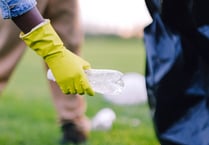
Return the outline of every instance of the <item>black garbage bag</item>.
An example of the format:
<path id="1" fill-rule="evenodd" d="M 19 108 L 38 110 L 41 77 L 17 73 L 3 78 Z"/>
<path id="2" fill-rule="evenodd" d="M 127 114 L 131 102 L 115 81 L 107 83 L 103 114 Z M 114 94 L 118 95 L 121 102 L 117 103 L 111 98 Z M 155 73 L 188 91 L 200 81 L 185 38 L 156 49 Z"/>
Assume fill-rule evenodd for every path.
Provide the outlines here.
<path id="1" fill-rule="evenodd" d="M 197 1 L 189 0 L 146 0 L 147 6 L 154 21 L 144 29 L 144 39 L 146 50 L 146 83 L 149 103 L 152 114 L 156 133 L 161 145 L 209 145 L 209 44 L 209 15 L 209 9 L 207 8 L 208 13 L 204 16 L 198 17 L 198 13 L 202 12 L 201 5 L 197 5 Z M 199 2 L 206 4 L 208 0 L 199 0 Z M 177 2 L 182 5 L 177 7 Z M 174 11 L 178 11 L 176 16 Z M 207 18 L 207 22 L 203 20 Z"/>

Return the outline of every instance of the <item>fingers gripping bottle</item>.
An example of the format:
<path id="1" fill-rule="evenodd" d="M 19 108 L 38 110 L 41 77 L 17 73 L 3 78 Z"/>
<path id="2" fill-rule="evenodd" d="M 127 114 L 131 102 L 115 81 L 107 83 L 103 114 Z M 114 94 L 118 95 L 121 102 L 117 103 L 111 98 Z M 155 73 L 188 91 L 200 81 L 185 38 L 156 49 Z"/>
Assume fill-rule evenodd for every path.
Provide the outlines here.
<path id="1" fill-rule="evenodd" d="M 101 94 L 110 95 L 118 95 L 121 93 L 124 86 L 124 83 L 122 79 L 123 75 L 120 71 L 108 69 L 87 69 L 89 70 L 85 70 L 85 72 L 87 76 L 89 82 L 94 91 Z M 48 70 L 47 74 L 47 78 L 50 80 L 56 81 L 51 71 L 52 70 Z"/>

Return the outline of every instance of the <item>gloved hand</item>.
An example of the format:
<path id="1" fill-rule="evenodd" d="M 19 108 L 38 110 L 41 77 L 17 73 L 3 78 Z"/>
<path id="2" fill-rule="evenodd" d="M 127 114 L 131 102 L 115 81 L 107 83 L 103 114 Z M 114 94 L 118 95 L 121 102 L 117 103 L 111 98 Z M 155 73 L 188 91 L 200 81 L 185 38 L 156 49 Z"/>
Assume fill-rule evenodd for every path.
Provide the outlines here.
<path id="1" fill-rule="evenodd" d="M 20 36 L 30 48 L 31 48 L 39 55 L 44 58 L 44 59 L 48 66 L 51 70 L 55 78 L 63 93 L 68 94 L 82 94 L 86 93 L 91 96 L 95 94 L 91 87 L 84 72 L 85 69 L 89 69 L 90 68 L 90 64 L 78 56 L 74 54 L 65 48 L 62 41 L 52 27 L 49 20 L 46 20 L 46 21 L 42 23 L 26 34 L 21 33 Z"/>

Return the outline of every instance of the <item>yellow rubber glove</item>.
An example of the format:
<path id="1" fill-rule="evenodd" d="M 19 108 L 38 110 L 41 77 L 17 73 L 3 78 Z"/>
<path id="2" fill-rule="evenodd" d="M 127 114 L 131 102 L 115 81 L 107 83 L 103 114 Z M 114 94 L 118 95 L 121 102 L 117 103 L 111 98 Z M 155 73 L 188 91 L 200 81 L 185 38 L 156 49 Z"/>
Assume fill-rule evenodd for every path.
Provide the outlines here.
<path id="1" fill-rule="evenodd" d="M 63 43 L 51 25 L 49 20 L 46 20 L 46 21 L 42 23 L 26 34 L 21 33 L 20 36 L 30 48 L 31 48 L 39 55 L 44 58 L 45 61 L 51 70 L 55 78 L 63 93 L 68 94 L 83 94 L 87 93 L 89 95 L 94 95 L 94 92 L 91 87 L 84 72 L 85 69 L 89 69 L 90 68 L 90 64 L 78 56 L 74 54 L 68 50 L 64 47 Z"/>

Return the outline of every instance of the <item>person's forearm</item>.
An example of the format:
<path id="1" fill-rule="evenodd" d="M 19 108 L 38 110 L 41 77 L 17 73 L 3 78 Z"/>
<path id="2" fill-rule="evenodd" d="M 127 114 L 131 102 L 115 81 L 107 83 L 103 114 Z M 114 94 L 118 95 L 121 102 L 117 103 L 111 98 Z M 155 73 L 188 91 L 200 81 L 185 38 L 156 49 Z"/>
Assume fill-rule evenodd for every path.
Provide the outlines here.
<path id="1" fill-rule="evenodd" d="M 44 21 L 44 19 L 36 7 L 33 8 L 24 14 L 20 16 L 12 18 L 13 22 L 21 29 L 22 32 L 23 30 L 23 33 L 27 33 L 31 31 L 30 30 L 39 24 Z"/>

